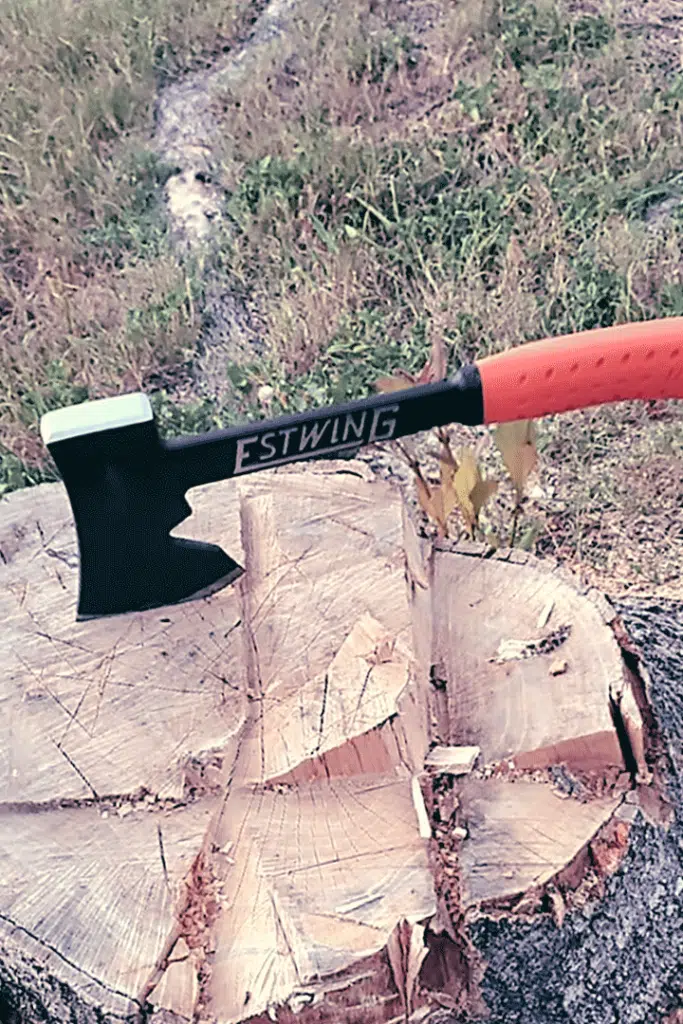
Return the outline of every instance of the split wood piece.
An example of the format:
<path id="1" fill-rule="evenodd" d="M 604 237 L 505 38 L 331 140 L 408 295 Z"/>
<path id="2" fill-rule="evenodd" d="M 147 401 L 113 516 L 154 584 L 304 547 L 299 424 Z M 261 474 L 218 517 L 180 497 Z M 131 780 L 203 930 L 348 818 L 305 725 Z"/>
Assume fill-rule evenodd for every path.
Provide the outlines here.
<path id="1" fill-rule="evenodd" d="M 406 558 L 419 676 L 432 692 L 432 720 L 441 744 L 475 745 L 482 750 L 474 776 L 460 779 L 437 795 L 435 842 L 445 875 L 460 879 L 455 892 L 439 889 L 451 914 L 479 913 L 548 884 L 584 855 L 589 843 L 610 824 L 624 797 L 612 788 L 627 775 L 625 768 L 644 767 L 641 718 L 609 620 L 614 617 L 603 598 L 581 590 L 570 576 L 521 552 L 490 553 L 483 545 L 431 542 L 422 538 L 408 509 L 404 513 Z M 577 775 L 582 780 L 575 799 L 551 784 L 553 767 L 570 790 Z M 568 663 L 560 677 L 551 670 L 559 655 Z M 439 746 L 426 760 L 439 759 Z"/>
<path id="2" fill-rule="evenodd" d="M 460 865 L 462 884 L 462 911 L 472 910 L 483 902 L 521 896 L 550 882 L 583 850 L 619 806 L 619 798 L 606 798 L 580 802 L 574 799 L 559 800 L 550 785 L 540 785 L 530 781 L 468 778 L 458 786 L 462 817 L 467 823 L 467 838 L 460 849 Z"/>
<path id="3" fill-rule="evenodd" d="M 543 768 L 562 761 L 577 769 L 599 773 L 614 766 L 623 766 L 623 755 L 613 717 L 615 710 L 621 715 L 635 758 L 642 767 L 642 725 L 636 702 L 624 678 L 622 659 L 612 631 L 607 626 L 601 606 L 553 567 L 521 552 L 490 553 L 484 545 L 437 543 L 433 549 L 418 537 L 406 514 L 408 564 L 414 605 L 423 632 L 421 656 L 423 675 L 430 671 L 442 693 L 440 742 L 481 746 L 481 764 L 512 760 L 517 769 Z M 567 664 L 566 672 L 556 675 L 551 669 L 560 656 Z"/>
<path id="4" fill-rule="evenodd" d="M 425 760 L 425 766 L 437 772 L 455 775 L 466 775 L 472 770 L 481 752 L 479 746 L 437 746 L 430 751 Z"/>
<path id="5" fill-rule="evenodd" d="M 421 771 L 429 740 L 427 714 L 411 671 L 410 618 L 405 589 L 399 497 L 387 487 L 347 472 L 334 475 L 324 469 L 306 473 L 279 473 L 276 484 L 261 476 L 242 486 L 243 543 L 249 571 L 241 583 L 250 693 L 259 703 L 257 724 L 243 739 L 240 766 L 242 782 L 294 782 L 319 777 L 390 771 L 400 762 L 412 771 Z"/>
<path id="6" fill-rule="evenodd" d="M 212 598 L 124 616 L 74 622 L 78 584 L 78 552 L 71 510 L 63 486 L 51 483 L 16 493 L 0 502 L 0 549 L 3 553 L 0 611 L 3 626 L 0 645 L 2 715 L 0 719 L 0 804 L 40 804 L 146 792 L 174 799 L 183 798 L 188 763 L 218 750 L 225 759 L 245 720 L 246 704 L 241 639 L 235 629 L 240 613 L 234 588 Z M 224 501 L 208 487 L 193 492 L 194 521 L 211 539 L 240 554 L 237 498 L 231 490 Z M 207 514 L 218 500 L 222 516 Z"/>
<path id="7" fill-rule="evenodd" d="M 4 713 L 0 717 L 0 937 L 5 961 L 22 979 L 23 989 L 46 1001 L 45 1012 L 54 1019 L 67 1019 L 75 1006 L 128 1014 L 177 927 L 177 911 L 184 897 L 184 877 L 201 849 L 222 782 L 229 777 L 247 707 L 238 593 L 231 588 L 206 600 L 119 617 L 75 622 L 78 554 L 71 510 L 62 485 L 50 484 L 12 494 L 0 502 L 0 615 L 2 619 L 0 696 Z M 193 529 L 240 555 L 238 502 L 233 490 L 201 488 L 193 493 Z M 186 1006 L 194 985 L 192 972 L 174 967 L 174 985 L 161 992 L 168 1007 Z M 198 801 L 187 808 L 171 809 L 187 800 Z M 209 514 L 219 500 L 222 515 Z M 69 992 L 73 1007 L 59 1002 Z"/>
<path id="8" fill-rule="evenodd" d="M 402 550 L 400 499 L 392 490 L 357 475 L 320 470 L 306 475 L 279 473 L 276 483 L 266 479 L 250 481 L 242 487 L 243 544 L 249 572 L 241 582 L 252 710 L 215 842 L 228 856 L 216 859 L 227 909 L 218 922 L 210 988 L 210 1006 L 221 1021 L 238 1021 L 278 1005 L 326 1004 L 345 984 L 351 989 L 344 1001 L 373 999 L 381 1021 L 400 1013 L 400 1000 L 387 976 L 384 949 L 401 918 L 429 919 L 435 909 L 433 882 L 413 798 L 413 776 L 421 770 L 429 742 L 427 709 L 413 672 Z M 348 974 L 364 976 L 359 994 Z"/>
<path id="9" fill-rule="evenodd" d="M 228 802 L 217 841 L 230 852 L 221 874 L 225 909 L 218 922 L 211 988 L 211 1007 L 222 1022 L 238 1021 L 283 1003 L 293 1009 L 300 1004 L 333 1005 L 341 983 L 347 990 L 342 1020 L 357 1002 L 379 1004 L 378 1020 L 388 1020 L 400 1013 L 395 990 L 387 982 L 383 952 L 400 919 L 429 920 L 436 909 L 426 843 L 419 836 L 409 777 L 394 778 L 386 774 L 304 781 L 291 788 L 240 790 Z M 360 976 L 363 982 L 359 990 L 355 980 Z"/>
<path id="10" fill-rule="evenodd" d="M 66 1009 L 80 1006 L 98 1014 L 127 1017 L 135 1007 L 133 1002 L 166 952 L 168 939 L 175 931 L 177 910 L 185 889 L 185 879 L 212 819 L 215 799 L 166 812 L 142 801 L 124 817 L 96 806 L 74 806 L 38 811 L 33 807 L 0 810 L 0 955 L 9 974 L 23 974 L 23 985 L 33 997 L 46 990 L 53 999 L 69 999 L 65 1008 L 44 1004 L 52 1020 L 70 1019 Z M 171 1008 L 186 1006 L 195 983 L 192 969 L 176 973 L 165 1003 Z"/>

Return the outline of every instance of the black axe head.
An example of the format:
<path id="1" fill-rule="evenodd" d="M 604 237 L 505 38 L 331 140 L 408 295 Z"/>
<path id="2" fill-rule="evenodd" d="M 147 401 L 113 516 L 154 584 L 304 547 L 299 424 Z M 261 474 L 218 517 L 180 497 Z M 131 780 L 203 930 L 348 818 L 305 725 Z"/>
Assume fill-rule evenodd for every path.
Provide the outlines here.
<path id="1" fill-rule="evenodd" d="M 75 519 L 80 555 L 80 582 L 77 615 L 78 620 L 146 609 L 189 600 L 215 592 L 241 575 L 243 569 L 218 546 L 170 536 L 169 531 L 192 513 L 184 495 L 190 483 L 158 435 L 148 397 L 137 393 L 83 403 L 46 414 L 41 420 L 41 434 L 58 468 L 67 489 Z"/>

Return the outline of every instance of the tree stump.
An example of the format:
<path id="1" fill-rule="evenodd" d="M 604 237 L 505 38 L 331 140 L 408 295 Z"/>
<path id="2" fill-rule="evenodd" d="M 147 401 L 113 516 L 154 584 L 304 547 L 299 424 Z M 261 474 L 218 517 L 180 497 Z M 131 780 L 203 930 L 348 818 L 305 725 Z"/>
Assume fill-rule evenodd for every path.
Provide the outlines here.
<path id="1" fill-rule="evenodd" d="M 0 599 L 3 614 L 0 751 L 0 1019 L 15 1022 L 136 1020 L 371 1024 L 442 1016 L 516 1023 L 658 1021 L 679 1004 L 681 981 L 682 687 L 683 624 L 677 607 L 613 606 L 549 564 L 521 554 L 427 541 L 399 494 L 357 462 L 284 469 L 194 491 L 193 516 L 177 533 L 219 543 L 247 568 L 238 585 L 196 602 L 76 624 L 77 550 L 69 504 L 62 485 L 43 485 L 0 501 Z"/>

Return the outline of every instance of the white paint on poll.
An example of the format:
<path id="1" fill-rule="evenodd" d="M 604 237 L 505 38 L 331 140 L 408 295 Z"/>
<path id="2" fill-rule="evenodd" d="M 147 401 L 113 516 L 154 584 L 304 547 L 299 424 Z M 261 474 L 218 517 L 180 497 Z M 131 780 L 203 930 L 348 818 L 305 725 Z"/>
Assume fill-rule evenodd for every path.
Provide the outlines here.
<path id="1" fill-rule="evenodd" d="M 153 416 L 151 405 L 146 394 L 138 392 L 114 397 L 90 401 L 46 413 L 41 419 L 40 430 L 43 441 L 48 446 L 58 442 L 92 433 L 128 426 L 152 420 Z"/>

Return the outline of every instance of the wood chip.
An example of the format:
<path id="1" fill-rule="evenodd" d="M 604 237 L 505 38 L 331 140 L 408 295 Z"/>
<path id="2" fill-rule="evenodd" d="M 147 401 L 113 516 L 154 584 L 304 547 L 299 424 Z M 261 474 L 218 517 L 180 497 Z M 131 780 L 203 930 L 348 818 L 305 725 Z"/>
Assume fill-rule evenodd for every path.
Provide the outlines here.
<path id="1" fill-rule="evenodd" d="M 419 776 L 413 776 L 411 785 L 413 802 L 418 820 L 420 838 L 427 839 L 431 838 L 431 828 L 420 783 Z"/>
<path id="2" fill-rule="evenodd" d="M 552 915 L 558 928 L 561 928 L 565 917 L 566 907 L 562 894 L 553 886 L 549 886 L 547 892 L 550 902 Z"/>
<path id="3" fill-rule="evenodd" d="M 437 746 L 430 751 L 425 760 L 425 767 L 434 769 L 440 772 L 455 775 L 461 775 L 468 774 L 472 769 L 480 753 L 480 746 Z"/>
<path id="4" fill-rule="evenodd" d="M 562 645 L 571 634 L 571 625 L 563 625 L 538 639 L 525 639 L 521 640 L 504 638 L 500 642 L 494 658 L 488 660 L 492 663 L 500 664 L 509 661 L 515 661 L 550 653 Z"/>

